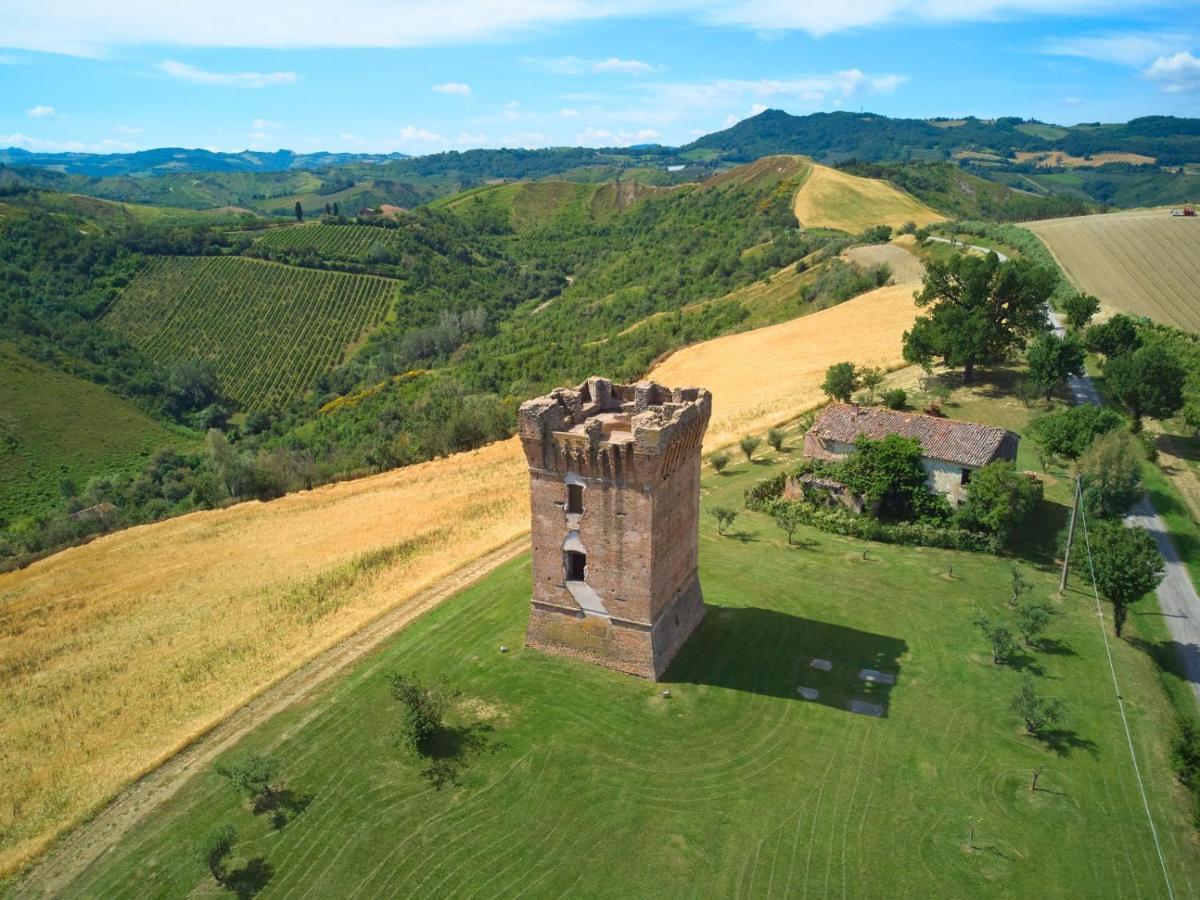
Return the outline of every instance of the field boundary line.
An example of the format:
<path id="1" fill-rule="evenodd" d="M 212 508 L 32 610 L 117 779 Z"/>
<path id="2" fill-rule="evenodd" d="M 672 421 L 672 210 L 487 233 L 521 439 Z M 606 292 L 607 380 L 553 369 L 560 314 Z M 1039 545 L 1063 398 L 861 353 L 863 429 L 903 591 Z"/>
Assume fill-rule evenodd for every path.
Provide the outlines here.
<path id="1" fill-rule="evenodd" d="M 388 609 L 266 688 L 121 790 L 92 816 L 58 837 L 25 872 L 9 885 L 15 897 L 55 896 L 158 807 L 176 794 L 197 772 L 260 725 L 304 698 L 377 648 L 382 642 L 440 604 L 489 575 L 495 569 L 528 549 L 528 531 L 492 549 L 421 590 L 400 605 Z"/>
<path id="2" fill-rule="evenodd" d="M 1132 765 L 1163 875 L 1168 897 L 1173 900 L 1175 896 L 1145 789 L 1125 709 L 1124 701 L 1120 690 L 1106 630 L 1103 612 L 1095 579 L 1094 566 L 1086 515 L 1081 503 L 1080 512 L 1095 600 L 1099 627 L 1110 671 L 1115 696 L 1127 740 Z"/>

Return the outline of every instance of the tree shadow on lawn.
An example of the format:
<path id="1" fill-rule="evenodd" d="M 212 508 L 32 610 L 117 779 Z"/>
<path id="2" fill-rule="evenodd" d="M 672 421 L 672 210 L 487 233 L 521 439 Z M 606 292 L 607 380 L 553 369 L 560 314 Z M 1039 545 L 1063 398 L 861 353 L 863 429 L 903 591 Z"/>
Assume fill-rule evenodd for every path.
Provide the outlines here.
<path id="1" fill-rule="evenodd" d="M 747 543 L 760 542 L 759 531 L 751 531 L 744 529 L 739 529 L 735 531 L 731 530 L 727 531 L 721 536 L 727 538 L 737 540 L 742 543 Z"/>
<path id="2" fill-rule="evenodd" d="M 1153 659 L 1161 672 L 1176 679 L 1183 685 L 1193 688 L 1200 683 L 1200 648 L 1196 644 L 1182 643 L 1173 639 L 1165 639 L 1154 643 L 1139 636 L 1126 633 L 1123 639 Z M 1147 612 L 1136 612 L 1135 616 L 1156 614 Z M 1194 674 L 1189 676 L 1189 660 Z"/>
<path id="3" fill-rule="evenodd" d="M 306 810 L 313 799 L 311 794 L 299 794 L 288 787 L 260 795 L 253 802 L 252 811 L 254 815 L 269 814 L 272 827 L 277 830 L 281 830 L 291 821 Z"/>
<path id="4" fill-rule="evenodd" d="M 1080 737 L 1075 730 L 1067 728 L 1043 729 L 1032 736 L 1057 755 L 1061 757 L 1068 757 L 1074 750 L 1082 750 L 1097 758 L 1099 753 L 1097 744 L 1092 740 Z"/>
<path id="5" fill-rule="evenodd" d="M 236 894 L 239 900 L 247 900 L 259 894 L 267 885 L 274 875 L 274 867 L 262 857 L 256 857 L 247 861 L 243 867 L 228 872 L 222 880 L 222 885 L 228 890 Z"/>
<path id="6" fill-rule="evenodd" d="M 1051 638 L 1041 638 L 1036 641 L 1035 646 L 1037 650 L 1048 655 L 1061 656 L 1073 656 L 1077 657 L 1078 653 L 1069 645 L 1059 639 Z"/>
<path id="7" fill-rule="evenodd" d="M 495 729 L 489 722 L 475 722 L 464 726 L 443 725 L 425 742 L 420 751 L 427 764 L 420 773 L 437 791 L 449 785 L 459 785 L 461 775 L 471 760 L 485 752 L 497 752 L 504 744 L 491 740 Z"/>
<path id="8" fill-rule="evenodd" d="M 705 620 L 698 626 L 661 680 L 667 684 L 699 684 L 823 705 L 848 712 L 852 699 L 878 705 L 882 718 L 888 715 L 889 697 L 894 685 L 860 680 L 859 670 L 870 669 L 900 678 L 899 659 L 908 651 L 905 640 L 756 607 L 722 607 L 708 604 Z M 805 700 L 797 690 L 801 686 L 818 690 L 817 699 Z M 831 661 L 832 669 L 826 672 L 810 667 L 814 659 Z"/>
<path id="9" fill-rule="evenodd" d="M 1058 536 L 1068 525 L 1070 509 L 1063 504 L 1043 499 L 1031 515 L 1016 529 L 1007 549 L 1015 557 L 1035 565 L 1040 569 L 1046 569 L 1055 565 L 1058 551 Z"/>

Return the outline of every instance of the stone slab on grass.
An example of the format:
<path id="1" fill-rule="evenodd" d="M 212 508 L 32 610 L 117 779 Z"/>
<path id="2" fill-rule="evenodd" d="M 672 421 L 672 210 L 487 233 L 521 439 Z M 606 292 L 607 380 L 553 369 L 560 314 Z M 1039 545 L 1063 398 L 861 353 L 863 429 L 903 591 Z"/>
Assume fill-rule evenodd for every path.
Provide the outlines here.
<path id="1" fill-rule="evenodd" d="M 828 672 L 832 670 L 832 662 L 828 660 L 814 658 L 810 663 L 810 667 L 816 670 Z"/>
<path id="2" fill-rule="evenodd" d="M 876 717 L 884 717 L 884 708 L 880 705 L 861 700 L 852 700 L 849 705 L 850 711 L 858 714 Z"/>
<path id="3" fill-rule="evenodd" d="M 892 674 L 886 673 L 871 669 L 861 669 L 858 676 L 860 680 L 873 683 L 892 685 L 896 683 L 896 676 Z"/>
<path id="4" fill-rule="evenodd" d="M 797 689 L 798 694 L 807 700 L 816 700 L 819 695 L 819 691 L 815 688 L 800 686 Z"/>

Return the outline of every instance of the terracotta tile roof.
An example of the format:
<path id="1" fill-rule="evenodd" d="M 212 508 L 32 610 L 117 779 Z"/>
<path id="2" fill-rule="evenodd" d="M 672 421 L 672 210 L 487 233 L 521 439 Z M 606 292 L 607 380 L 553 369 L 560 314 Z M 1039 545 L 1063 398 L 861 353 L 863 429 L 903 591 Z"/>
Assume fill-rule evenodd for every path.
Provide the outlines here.
<path id="1" fill-rule="evenodd" d="M 879 407 L 861 407 L 849 404 L 835 403 L 825 407 L 807 434 L 817 439 L 853 443 L 862 433 L 876 440 L 893 433 L 920 441 L 923 456 L 959 465 L 978 467 L 999 458 L 1015 461 L 1019 436 L 1001 428 L 937 417 L 891 410 Z"/>

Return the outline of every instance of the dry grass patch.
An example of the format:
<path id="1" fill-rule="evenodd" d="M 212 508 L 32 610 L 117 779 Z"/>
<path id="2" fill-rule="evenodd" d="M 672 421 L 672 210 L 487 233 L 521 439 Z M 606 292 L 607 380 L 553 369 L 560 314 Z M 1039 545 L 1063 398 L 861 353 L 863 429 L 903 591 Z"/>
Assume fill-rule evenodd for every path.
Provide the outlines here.
<path id="1" fill-rule="evenodd" d="M 1200 307 L 1195 300 L 1200 280 L 1200 219 L 1173 217 L 1163 208 L 1044 221 L 1026 225 L 1042 239 L 1079 289 L 1094 294 L 1101 300 L 1105 313 L 1122 312 L 1143 316 L 1187 330 L 1200 331 Z"/>
<path id="2" fill-rule="evenodd" d="M 1078 168 L 1099 167 L 1107 164 L 1118 163 L 1137 165 L 1152 165 L 1157 161 L 1154 157 L 1128 152 L 1103 152 L 1084 157 L 1073 156 L 1062 151 L 1045 151 L 1039 152 L 1019 151 L 1014 154 L 1018 163 L 1034 162 L 1039 167 L 1049 168 L 1058 167 Z"/>
<path id="3" fill-rule="evenodd" d="M 946 219 L 910 195 L 884 181 L 856 176 L 820 165 L 814 165 L 796 195 L 793 208 L 798 219 L 804 226 L 833 228 L 855 233 L 875 225 L 885 224 L 896 228 L 910 221 L 922 226 Z"/>
<path id="4" fill-rule="evenodd" d="M 676 352 L 649 374 L 654 379 L 668 385 L 702 385 L 713 391 L 714 413 L 705 441 L 706 448 L 725 446 L 747 433 L 762 431 L 817 405 L 824 398 L 820 386 L 829 365 L 844 360 L 891 369 L 902 365 L 901 344 L 903 332 L 910 328 L 917 312 L 913 299 L 913 284 L 883 287 L 829 309 L 777 325 L 707 341 Z"/>
<path id="5" fill-rule="evenodd" d="M 906 247 L 912 242 L 907 240 L 904 245 L 898 243 L 871 245 L 851 248 L 843 254 L 848 260 L 864 267 L 886 264 L 891 268 L 893 275 L 893 282 L 897 284 L 919 282 L 923 278 L 925 270 L 922 261 Z M 908 234 L 904 238 L 912 238 Z"/>
<path id="6" fill-rule="evenodd" d="M 340 639 L 466 563 L 521 534 L 528 526 L 526 467 L 515 439 L 473 452 L 282 498 L 195 514 L 110 535 L 0 577 L 0 809 L 0 875 L 15 868 L 137 776 L 150 769 L 260 691 Z"/>

